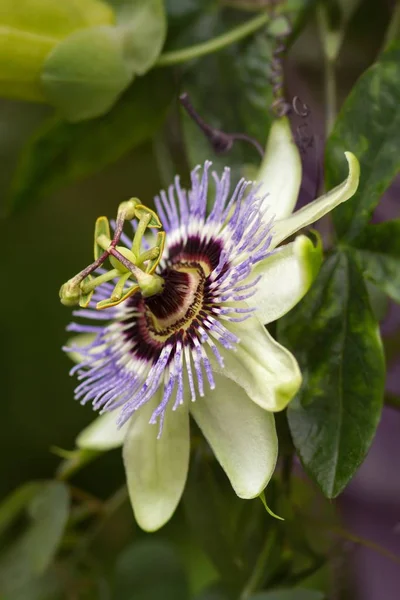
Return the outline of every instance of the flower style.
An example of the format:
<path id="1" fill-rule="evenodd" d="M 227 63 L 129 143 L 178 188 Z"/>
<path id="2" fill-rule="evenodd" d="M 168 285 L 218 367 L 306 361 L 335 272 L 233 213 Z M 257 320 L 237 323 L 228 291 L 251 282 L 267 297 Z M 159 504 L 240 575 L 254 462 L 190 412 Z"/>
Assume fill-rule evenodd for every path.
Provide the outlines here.
<path id="1" fill-rule="evenodd" d="M 160 284 L 155 293 L 140 285 L 115 306 L 108 299 L 115 284 L 106 281 L 97 287 L 88 307 L 76 311 L 74 315 L 94 320 L 92 325 L 71 324 L 68 330 L 84 334 L 71 340 L 67 349 L 78 363 L 73 369 L 80 381 L 75 395 L 82 403 L 91 402 L 104 413 L 79 435 L 76 442 L 80 448 L 104 450 L 123 445 L 123 455 L 130 498 L 137 521 L 144 530 L 153 531 L 165 524 L 174 512 L 184 488 L 189 464 L 189 412 L 200 428 L 238 495 L 243 498 L 253 498 L 260 494 L 268 483 L 275 468 L 278 447 L 273 412 L 283 410 L 301 386 L 301 373 L 293 355 L 273 339 L 264 326 L 286 314 L 306 293 L 317 273 L 321 262 L 321 248 L 303 234 L 285 245 L 279 245 L 300 229 L 307 226 L 353 195 L 358 185 L 359 165 L 352 153 L 346 153 L 350 174 L 342 184 L 293 214 L 301 179 L 301 162 L 286 119 L 281 119 L 273 125 L 257 185 L 242 180 L 231 194 L 229 168 L 225 169 L 221 177 L 210 171 L 211 162 L 192 170 L 192 190 L 185 192 L 178 179 L 154 201 L 166 235 L 165 250 L 156 271 Z M 210 190 L 210 173 L 214 179 L 215 193 L 211 209 L 206 211 Z M 120 239 L 133 250 L 135 244 L 123 233 Z M 93 301 L 108 306 L 105 311 L 95 311 Z M 121 276 L 122 266 L 114 261 L 113 265 Z"/>

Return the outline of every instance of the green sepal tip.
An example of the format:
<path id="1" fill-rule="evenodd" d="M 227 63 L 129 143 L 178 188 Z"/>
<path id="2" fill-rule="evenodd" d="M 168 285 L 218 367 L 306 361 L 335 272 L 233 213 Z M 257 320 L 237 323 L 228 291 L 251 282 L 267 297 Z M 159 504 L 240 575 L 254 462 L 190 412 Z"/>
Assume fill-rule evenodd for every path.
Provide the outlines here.
<path id="1" fill-rule="evenodd" d="M 159 253 L 157 257 L 153 259 L 148 261 L 146 268 L 146 273 L 152 274 L 158 265 L 162 257 L 165 244 L 166 236 L 165 232 L 161 232 L 157 232 L 157 236 L 156 240 L 155 247 L 159 249 Z"/>
<path id="2" fill-rule="evenodd" d="M 151 218 L 147 226 L 150 228 L 161 228 L 162 224 L 157 214 L 152 210 L 142 204 L 138 204 L 135 208 L 135 216 L 140 220 L 146 215 L 150 215 Z"/>
<path id="3" fill-rule="evenodd" d="M 66 306 L 75 306 L 79 304 L 80 294 L 81 294 L 79 286 L 75 286 L 71 284 L 71 280 L 62 285 L 59 292 L 59 296 L 62 304 Z"/>
<path id="4" fill-rule="evenodd" d="M 81 290 L 81 294 L 79 300 L 79 306 L 82 308 L 87 308 L 93 295 L 94 291 L 95 290 L 92 290 L 85 294 Z M 80 285 L 83 286 L 86 284 L 89 284 L 94 278 L 90 275 L 86 276 Z"/>
<path id="5" fill-rule="evenodd" d="M 96 310 L 103 310 L 108 308 L 113 307 L 125 301 L 129 297 L 136 293 L 140 289 L 138 285 L 135 284 L 129 288 L 121 298 L 117 300 L 114 300 L 111 298 L 100 301 L 96 306 Z"/>
<path id="6" fill-rule="evenodd" d="M 94 257 L 96 261 L 104 252 L 104 249 L 97 243 L 97 239 L 102 235 L 104 235 L 108 238 L 111 239 L 110 230 L 110 226 L 107 217 L 103 216 L 97 218 L 95 225 L 94 242 Z"/>
<path id="7" fill-rule="evenodd" d="M 284 518 L 274 513 L 269 507 L 266 501 L 264 490 L 259 496 L 260 499 L 265 509 L 268 513 L 271 516 L 276 519 L 284 521 Z"/>

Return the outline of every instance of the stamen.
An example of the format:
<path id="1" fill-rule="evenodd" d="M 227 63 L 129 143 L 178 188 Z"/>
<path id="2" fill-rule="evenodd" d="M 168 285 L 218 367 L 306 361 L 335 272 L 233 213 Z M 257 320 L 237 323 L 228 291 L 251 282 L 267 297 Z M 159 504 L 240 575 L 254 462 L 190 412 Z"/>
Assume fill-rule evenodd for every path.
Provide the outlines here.
<path id="1" fill-rule="evenodd" d="M 78 304 L 85 309 L 89 304 L 97 287 L 102 286 L 103 292 L 108 281 L 117 280 L 110 297 L 101 298 L 97 303 L 96 309 L 103 309 L 113 307 L 122 302 L 139 290 L 145 298 L 157 294 L 162 290 L 164 283 L 163 279 L 158 275 L 153 274 L 161 259 L 164 246 L 165 236 L 164 232 L 160 232 L 157 236 L 155 246 L 151 248 L 147 247 L 141 252 L 142 245 L 147 228 L 161 228 L 161 222 L 157 214 L 140 203 L 138 199 L 133 198 L 120 204 L 115 225 L 114 235 L 111 240 L 109 221 L 105 216 L 96 220 L 94 240 L 94 262 L 63 285 L 60 290 L 60 298 L 62 303 L 69 306 Z M 119 241 L 127 239 L 123 232 L 123 227 L 126 220 L 131 220 L 135 218 L 139 220 L 131 247 L 118 246 Z M 108 257 L 113 268 L 109 271 L 104 270 L 104 264 Z M 99 269 L 101 274 L 94 279 L 90 274 Z M 132 278 L 134 285 L 126 287 Z"/>
<path id="2" fill-rule="evenodd" d="M 98 286 L 115 278 L 119 275 L 119 271 L 116 269 L 112 269 L 112 270 L 101 275 L 96 278 L 91 280 L 90 282 L 85 284 L 81 284 L 80 288 L 83 294 L 87 294 L 92 291 Z"/>

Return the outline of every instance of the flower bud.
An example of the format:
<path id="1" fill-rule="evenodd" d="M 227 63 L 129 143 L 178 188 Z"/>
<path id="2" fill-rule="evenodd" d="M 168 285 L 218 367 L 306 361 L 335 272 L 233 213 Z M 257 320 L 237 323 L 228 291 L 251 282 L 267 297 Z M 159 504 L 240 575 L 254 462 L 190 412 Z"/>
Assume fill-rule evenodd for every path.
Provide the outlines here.
<path id="1" fill-rule="evenodd" d="M 66 306 L 75 306 L 79 304 L 81 293 L 80 289 L 79 284 L 76 284 L 73 280 L 69 280 L 69 281 L 62 285 L 59 293 L 60 299 L 62 304 Z"/>

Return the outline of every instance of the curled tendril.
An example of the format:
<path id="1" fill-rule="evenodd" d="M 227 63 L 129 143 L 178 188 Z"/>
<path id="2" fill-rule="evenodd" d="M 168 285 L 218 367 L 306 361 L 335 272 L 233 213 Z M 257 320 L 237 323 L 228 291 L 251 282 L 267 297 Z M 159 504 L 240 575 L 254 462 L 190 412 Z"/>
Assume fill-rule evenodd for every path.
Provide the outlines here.
<path id="1" fill-rule="evenodd" d="M 287 40 L 293 30 L 290 20 L 285 14 L 280 14 L 279 17 L 284 19 L 286 23 L 285 31 L 275 36 L 276 44 L 272 54 L 270 66 L 271 73 L 269 78 L 273 89 L 273 100 L 271 109 L 277 117 L 281 117 L 290 113 L 292 109 L 292 105 L 287 101 L 285 97 L 283 84 L 284 80 L 283 59 L 283 55 L 287 48 Z M 276 19 L 278 16 L 276 12 L 277 6 L 281 2 L 274 0 L 270 4 L 270 10 L 272 19 Z"/>
<path id="2" fill-rule="evenodd" d="M 296 126 L 295 140 L 302 154 L 304 154 L 313 144 L 313 136 L 309 134 L 308 129 L 309 128 L 307 119 L 310 114 L 310 110 L 307 104 L 303 103 L 299 96 L 294 96 L 291 102 L 287 101 L 284 90 L 284 77 L 283 56 L 287 48 L 287 41 L 293 31 L 293 27 L 287 15 L 282 13 L 276 13 L 281 0 L 272 0 L 268 3 L 272 19 L 280 18 L 285 20 L 286 28 L 281 34 L 275 36 L 276 44 L 272 54 L 270 69 L 271 74 L 269 78 L 272 85 L 273 97 L 273 101 L 271 107 L 272 112 L 279 118 L 293 113 L 301 118 L 301 122 Z"/>
<path id="3" fill-rule="evenodd" d="M 299 96 L 294 96 L 292 102 L 292 107 L 296 115 L 297 115 L 303 118 L 307 118 L 310 114 L 310 110 L 307 104 L 303 103 Z"/>

